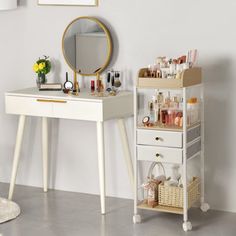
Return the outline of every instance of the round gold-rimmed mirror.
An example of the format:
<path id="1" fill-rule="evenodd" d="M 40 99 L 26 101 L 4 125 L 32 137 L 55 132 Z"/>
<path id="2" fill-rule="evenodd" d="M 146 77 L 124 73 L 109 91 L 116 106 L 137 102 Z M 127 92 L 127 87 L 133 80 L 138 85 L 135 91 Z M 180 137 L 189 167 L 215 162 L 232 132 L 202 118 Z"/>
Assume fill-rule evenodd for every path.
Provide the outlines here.
<path id="1" fill-rule="evenodd" d="M 108 65 L 110 61 L 112 53 L 112 41 L 109 30 L 106 27 L 101 21 L 93 17 L 79 17 L 73 20 L 66 28 L 63 35 L 62 40 L 62 49 L 65 60 L 72 70 L 82 75 L 87 76 L 92 76 L 100 74 Z"/>

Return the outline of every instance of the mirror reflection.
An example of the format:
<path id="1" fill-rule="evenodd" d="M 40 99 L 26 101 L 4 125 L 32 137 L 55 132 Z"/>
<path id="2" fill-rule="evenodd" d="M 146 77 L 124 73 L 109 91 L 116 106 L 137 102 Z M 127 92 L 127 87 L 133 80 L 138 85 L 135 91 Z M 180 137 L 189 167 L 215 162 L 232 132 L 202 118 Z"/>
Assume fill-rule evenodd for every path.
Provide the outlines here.
<path id="1" fill-rule="evenodd" d="M 69 25 L 65 31 L 63 38 L 63 52 L 66 60 L 70 67 L 75 71 L 81 74 L 86 75 L 93 75 L 100 72 L 105 69 L 105 68 L 109 62 L 111 54 L 111 39 L 108 31 L 104 25 L 96 19 L 92 18 L 78 18 Z"/>

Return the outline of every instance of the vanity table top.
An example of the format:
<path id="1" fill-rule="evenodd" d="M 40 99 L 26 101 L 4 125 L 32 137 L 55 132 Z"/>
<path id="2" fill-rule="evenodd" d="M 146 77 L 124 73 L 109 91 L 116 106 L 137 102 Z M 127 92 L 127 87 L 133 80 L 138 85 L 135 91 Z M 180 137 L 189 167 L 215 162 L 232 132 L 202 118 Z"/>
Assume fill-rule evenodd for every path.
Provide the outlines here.
<path id="1" fill-rule="evenodd" d="M 99 97 L 91 95 L 89 91 L 83 91 L 77 96 L 64 94 L 62 91 L 39 91 L 38 88 L 28 88 L 20 90 L 12 91 L 5 94 L 6 113 L 10 114 L 32 116 L 46 117 L 70 119 L 94 121 L 102 121 L 119 118 L 131 116 L 133 115 L 133 94 L 129 91 L 121 91 L 115 96 Z"/>
<path id="2" fill-rule="evenodd" d="M 5 93 L 6 96 L 11 96 L 30 97 L 40 98 L 51 99 L 59 99 L 77 101 L 81 101 L 100 102 L 104 102 L 118 99 L 126 97 L 131 97 L 133 96 L 131 91 L 121 91 L 115 96 L 98 97 L 98 96 L 91 95 L 89 91 L 84 91 L 80 92 L 78 96 L 65 94 L 61 91 L 39 91 L 39 89 L 35 87 L 31 87 L 33 88 L 19 89 L 21 90 L 10 91 Z"/>

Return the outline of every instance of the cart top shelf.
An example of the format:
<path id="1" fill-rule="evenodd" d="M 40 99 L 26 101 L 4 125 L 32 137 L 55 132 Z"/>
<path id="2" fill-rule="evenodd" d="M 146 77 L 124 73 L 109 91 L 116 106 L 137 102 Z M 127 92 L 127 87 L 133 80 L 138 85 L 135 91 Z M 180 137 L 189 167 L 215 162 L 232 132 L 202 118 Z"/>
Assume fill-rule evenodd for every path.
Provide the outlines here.
<path id="1" fill-rule="evenodd" d="M 139 76 L 137 82 L 137 88 L 148 88 L 167 89 L 178 89 L 195 85 L 201 84 L 202 80 L 202 71 L 200 67 L 194 67 L 196 68 L 191 68 L 183 71 L 181 74 L 180 79 L 170 79 L 150 78 L 144 77 L 145 72 L 148 68 L 144 68 L 139 71 Z"/>

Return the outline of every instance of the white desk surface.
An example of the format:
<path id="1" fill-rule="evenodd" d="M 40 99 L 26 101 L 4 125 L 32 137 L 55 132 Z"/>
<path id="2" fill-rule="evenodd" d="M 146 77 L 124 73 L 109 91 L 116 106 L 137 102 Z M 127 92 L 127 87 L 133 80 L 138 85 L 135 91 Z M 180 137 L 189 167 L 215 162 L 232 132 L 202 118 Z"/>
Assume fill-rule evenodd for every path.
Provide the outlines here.
<path id="1" fill-rule="evenodd" d="M 130 91 L 121 91 L 115 96 L 100 97 L 92 95 L 91 95 L 89 91 L 83 91 L 79 93 L 79 96 L 65 94 L 61 91 L 39 91 L 39 89 L 35 87 L 31 87 L 33 88 L 28 88 L 19 90 L 11 91 L 5 93 L 6 96 L 12 96 L 29 97 L 53 99 L 59 99 L 77 101 L 81 101 L 100 102 L 104 102 L 112 100 L 114 100 L 122 98 L 126 96 L 132 96 L 132 92 Z"/>
<path id="2" fill-rule="evenodd" d="M 121 91 L 115 96 L 99 97 L 91 95 L 89 91 L 83 91 L 77 96 L 65 94 L 61 91 L 39 91 L 36 87 L 8 92 L 5 95 L 6 113 L 10 114 L 31 116 L 35 116 L 70 119 L 94 121 L 103 121 L 116 118 L 132 116 L 133 114 L 133 94 L 129 91 Z"/>

